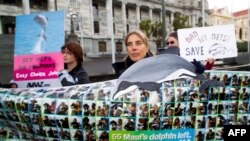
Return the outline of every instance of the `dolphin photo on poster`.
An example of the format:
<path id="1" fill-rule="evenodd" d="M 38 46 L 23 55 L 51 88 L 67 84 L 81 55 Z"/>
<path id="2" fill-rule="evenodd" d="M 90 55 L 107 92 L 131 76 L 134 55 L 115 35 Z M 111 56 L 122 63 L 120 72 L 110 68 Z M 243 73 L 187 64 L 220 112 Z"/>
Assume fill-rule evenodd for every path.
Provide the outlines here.
<path id="1" fill-rule="evenodd" d="M 14 79 L 17 83 L 20 88 L 31 87 L 54 87 L 61 86 L 58 78 L 57 74 L 59 70 L 63 69 L 63 59 L 61 53 L 61 48 L 64 44 L 65 40 L 64 19 L 64 11 L 58 11 L 56 12 L 33 13 L 28 15 L 21 15 L 16 17 L 16 32 L 15 37 L 14 60 Z"/>
<path id="2" fill-rule="evenodd" d="M 34 13 L 29 15 L 21 15 L 16 17 L 16 22 L 17 22 L 16 26 L 15 45 L 14 54 L 17 55 L 34 54 L 38 54 L 52 52 L 60 52 L 60 49 L 64 43 L 65 38 L 64 34 L 64 14 L 63 10 L 58 12 Z"/>

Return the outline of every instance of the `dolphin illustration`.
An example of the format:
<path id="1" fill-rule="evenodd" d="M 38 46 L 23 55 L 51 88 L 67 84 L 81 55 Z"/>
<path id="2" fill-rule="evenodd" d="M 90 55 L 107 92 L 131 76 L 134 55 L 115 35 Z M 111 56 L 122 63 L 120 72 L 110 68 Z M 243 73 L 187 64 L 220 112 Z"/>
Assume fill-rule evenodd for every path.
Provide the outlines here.
<path id="1" fill-rule="evenodd" d="M 209 54 L 213 55 L 211 56 L 215 56 L 224 55 L 225 54 L 227 49 L 224 45 L 217 43 L 213 44 L 210 48 L 209 46 Z"/>
<path id="2" fill-rule="evenodd" d="M 48 23 L 48 17 L 40 14 L 39 14 L 34 17 L 34 21 L 39 24 L 44 31 L 46 30 L 46 27 Z"/>
<path id="3" fill-rule="evenodd" d="M 171 54 L 162 54 L 152 57 L 146 58 L 137 62 L 127 69 L 117 80 L 116 86 L 114 88 L 112 92 L 112 99 L 116 99 L 122 95 L 127 93 L 134 89 L 139 87 L 145 90 L 151 91 L 155 91 L 159 92 L 160 88 L 162 85 L 161 83 L 166 81 L 183 78 L 192 78 L 200 80 L 204 82 L 200 88 L 202 88 L 199 90 L 203 90 L 208 86 L 225 86 L 221 83 L 214 83 L 212 82 L 216 80 L 206 80 L 204 76 L 201 74 L 196 74 L 195 71 L 196 69 L 194 65 L 181 57 L 177 55 Z M 208 82 L 206 85 L 206 81 Z"/>
<path id="4" fill-rule="evenodd" d="M 36 43 L 33 49 L 32 53 L 38 54 L 43 52 L 42 49 L 42 43 L 46 40 L 46 36 L 45 35 L 44 30 L 41 30 L 41 32 L 38 36 L 37 42 Z"/>

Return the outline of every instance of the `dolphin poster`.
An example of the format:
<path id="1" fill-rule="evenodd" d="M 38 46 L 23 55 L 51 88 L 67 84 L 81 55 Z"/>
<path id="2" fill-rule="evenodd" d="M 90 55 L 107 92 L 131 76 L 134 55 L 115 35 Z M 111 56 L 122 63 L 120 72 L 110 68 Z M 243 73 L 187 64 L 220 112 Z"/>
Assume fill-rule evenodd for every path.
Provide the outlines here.
<path id="1" fill-rule="evenodd" d="M 60 50 L 64 43 L 65 38 L 64 27 L 64 14 L 63 10 L 58 12 L 34 13 L 27 15 L 21 15 L 16 17 L 16 33 L 15 37 L 14 60 L 14 74 L 13 76 L 19 87 L 25 88 L 28 87 L 52 87 L 61 86 L 57 76 L 57 71 L 63 69 L 63 60 L 61 55 Z"/>

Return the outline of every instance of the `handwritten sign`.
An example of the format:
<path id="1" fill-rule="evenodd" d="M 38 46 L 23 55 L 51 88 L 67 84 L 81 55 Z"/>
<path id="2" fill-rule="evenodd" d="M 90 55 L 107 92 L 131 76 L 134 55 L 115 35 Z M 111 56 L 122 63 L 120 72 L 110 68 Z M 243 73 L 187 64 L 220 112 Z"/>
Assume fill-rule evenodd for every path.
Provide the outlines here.
<path id="1" fill-rule="evenodd" d="M 61 86 L 56 84 L 59 84 L 54 82 L 59 80 L 58 79 L 58 75 L 57 77 L 58 72 L 62 67 L 63 69 L 63 63 L 62 56 L 59 52 L 57 53 L 36 54 L 34 55 L 20 55 L 15 57 L 14 60 L 15 63 L 14 68 L 14 77 L 20 88 L 21 86 L 28 87 L 43 87 L 56 86 L 54 87 Z M 34 82 L 37 83 L 45 82 L 45 79 L 47 83 L 48 81 L 48 85 L 41 84 L 37 84 L 33 85 Z M 49 84 L 49 81 L 51 81 L 51 84 Z M 38 80 L 36 81 L 33 80 Z"/>
<path id="2" fill-rule="evenodd" d="M 205 60 L 208 58 L 212 58 L 216 59 L 225 58 L 235 57 L 238 55 L 237 51 L 236 40 L 235 36 L 234 25 L 224 25 L 220 26 L 216 26 L 197 28 L 182 29 L 178 30 L 178 37 L 180 49 L 180 55 L 191 62 L 193 59 L 200 60 Z"/>

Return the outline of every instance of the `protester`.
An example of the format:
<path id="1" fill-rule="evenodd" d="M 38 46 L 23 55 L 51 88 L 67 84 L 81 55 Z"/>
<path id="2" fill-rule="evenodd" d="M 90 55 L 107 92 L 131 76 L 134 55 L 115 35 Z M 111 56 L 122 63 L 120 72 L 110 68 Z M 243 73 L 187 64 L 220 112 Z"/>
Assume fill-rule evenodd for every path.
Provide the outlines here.
<path id="1" fill-rule="evenodd" d="M 211 70 L 214 65 L 215 60 L 211 58 L 208 58 L 206 61 L 206 63 L 204 67 L 201 63 L 201 62 L 195 60 L 195 58 L 193 62 L 192 62 L 196 67 L 196 72 L 200 74 L 201 74 L 206 70 Z M 177 32 L 173 32 L 171 33 L 170 33 L 166 40 L 166 45 L 170 48 L 175 47 L 179 47 L 178 37 Z M 162 54 L 164 52 L 163 50 Z"/>
<path id="2" fill-rule="evenodd" d="M 12 79 L 9 83 L 9 88 L 18 88 L 18 84 Z"/>
<path id="3" fill-rule="evenodd" d="M 112 64 L 113 67 L 115 71 L 117 77 L 119 77 L 122 73 L 136 62 L 141 60 L 141 59 L 153 56 L 153 53 L 151 52 L 150 51 L 149 41 L 145 34 L 141 31 L 139 30 L 135 30 L 137 31 L 130 32 L 125 38 L 124 42 L 127 48 L 127 52 L 128 52 L 127 56 L 124 58 L 122 62 L 117 62 Z"/>
<path id="4" fill-rule="evenodd" d="M 82 47 L 77 43 L 72 42 L 65 44 L 61 49 L 62 55 L 63 53 L 64 65 L 64 70 L 60 71 L 58 75 L 61 82 L 62 86 L 68 86 L 81 84 L 85 84 L 90 82 L 89 79 L 87 72 L 85 70 L 82 65 L 83 61 L 83 52 Z"/>

